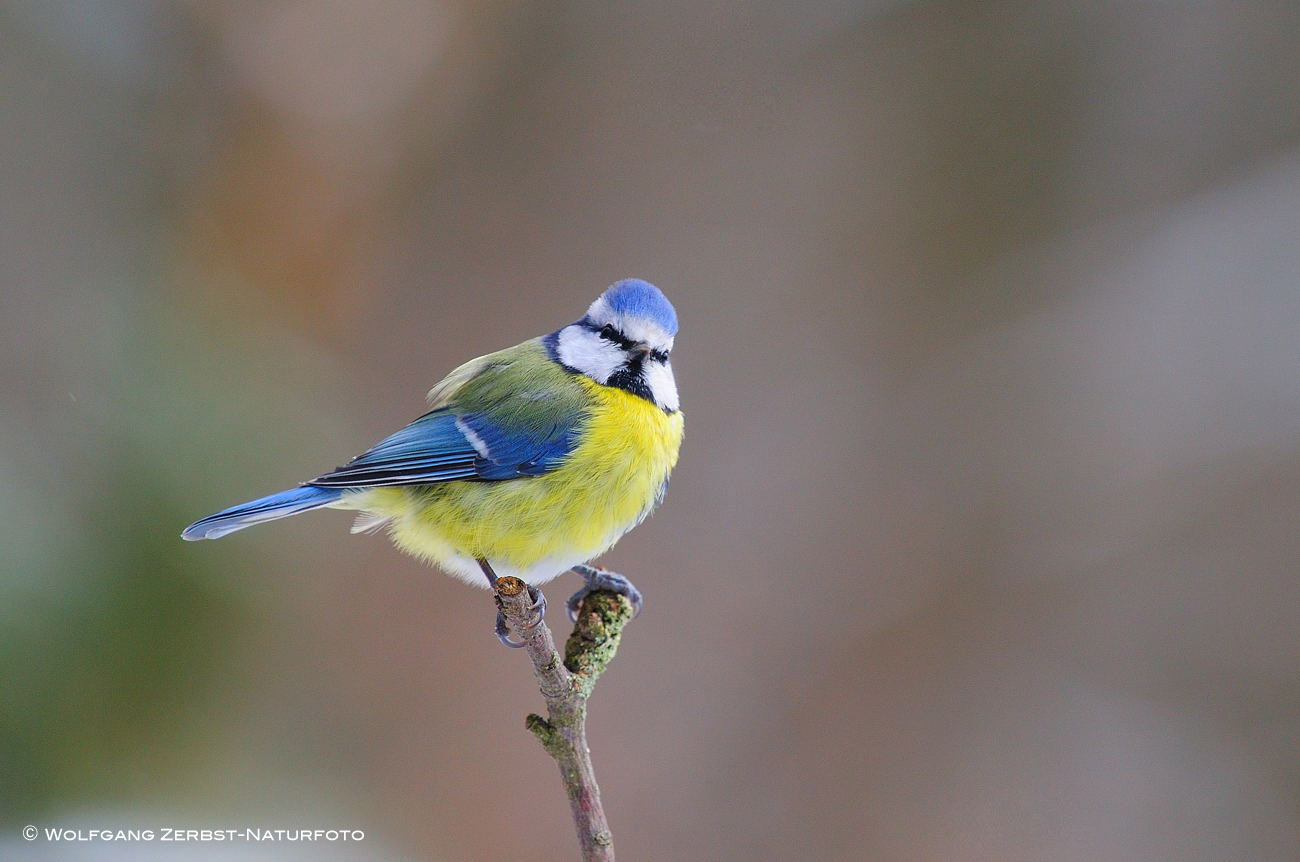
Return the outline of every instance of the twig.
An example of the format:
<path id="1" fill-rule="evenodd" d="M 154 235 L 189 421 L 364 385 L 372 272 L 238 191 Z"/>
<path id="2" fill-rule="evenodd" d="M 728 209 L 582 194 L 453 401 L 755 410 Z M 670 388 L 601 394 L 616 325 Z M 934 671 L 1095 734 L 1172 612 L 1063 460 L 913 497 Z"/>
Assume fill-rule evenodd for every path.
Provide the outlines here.
<path id="1" fill-rule="evenodd" d="M 537 621 L 526 583 L 516 577 L 503 577 L 496 580 L 496 591 L 510 629 L 524 644 L 548 710 L 546 719 L 534 713 L 527 716 L 526 725 L 557 763 L 570 803 L 584 862 L 610 862 L 615 858 L 612 837 L 601 803 L 585 734 L 586 706 L 594 685 L 616 653 L 623 628 L 633 615 L 631 603 L 623 597 L 608 591 L 594 591 L 583 600 L 575 627 L 567 642 L 563 661 L 556 650 L 552 634 L 545 622 Z"/>

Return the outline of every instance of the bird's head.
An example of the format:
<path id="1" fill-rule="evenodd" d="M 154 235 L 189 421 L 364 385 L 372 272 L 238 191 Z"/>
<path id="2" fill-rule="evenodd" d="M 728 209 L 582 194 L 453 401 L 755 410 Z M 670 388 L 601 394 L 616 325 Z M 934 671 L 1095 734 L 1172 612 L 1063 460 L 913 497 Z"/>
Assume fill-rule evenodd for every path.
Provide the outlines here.
<path id="1" fill-rule="evenodd" d="M 640 279 L 627 279 L 613 284 L 593 302 L 582 319 L 560 330 L 551 337 L 550 344 L 554 358 L 569 369 L 585 375 L 602 384 L 621 388 L 647 399 L 669 412 L 678 410 L 679 401 L 670 363 L 670 356 L 678 326 L 674 307 L 657 287 Z"/>

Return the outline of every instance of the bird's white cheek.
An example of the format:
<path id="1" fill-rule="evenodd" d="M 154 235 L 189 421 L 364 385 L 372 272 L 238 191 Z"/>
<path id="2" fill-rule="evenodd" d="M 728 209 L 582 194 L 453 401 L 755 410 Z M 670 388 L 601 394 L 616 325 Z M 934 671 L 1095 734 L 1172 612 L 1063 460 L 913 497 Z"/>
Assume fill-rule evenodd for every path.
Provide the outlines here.
<path id="1" fill-rule="evenodd" d="M 576 369 L 602 384 L 606 383 L 612 374 L 620 368 L 625 358 L 622 350 L 581 326 L 571 325 L 561 330 L 556 346 L 556 353 L 561 362 L 568 367 Z"/>
<path id="2" fill-rule="evenodd" d="M 556 348 L 557 355 L 563 364 L 580 372 L 603 384 L 621 366 L 623 358 L 621 351 L 590 331 L 578 326 L 570 326 L 561 331 Z"/>
<path id="3" fill-rule="evenodd" d="M 671 367 L 669 363 L 651 362 L 645 366 L 643 373 L 645 381 L 657 405 L 666 410 L 675 411 L 680 408 L 679 397 Z"/>

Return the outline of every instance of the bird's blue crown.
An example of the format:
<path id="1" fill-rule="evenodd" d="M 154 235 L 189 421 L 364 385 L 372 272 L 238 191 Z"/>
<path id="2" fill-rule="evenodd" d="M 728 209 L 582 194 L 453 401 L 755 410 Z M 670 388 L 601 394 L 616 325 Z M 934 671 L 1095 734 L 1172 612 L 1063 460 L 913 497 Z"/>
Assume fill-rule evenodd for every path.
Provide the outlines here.
<path id="1" fill-rule="evenodd" d="M 615 313 L 631 318 L 637 317 L 649 319 L 659 326 L 670 336 L 675 336 L 678 330 L 678 323 L 675 309 L 660 289 L 650 283 L 640 279 L 631 278 L 617 282 L 609 287 L 602 296 Z"/>

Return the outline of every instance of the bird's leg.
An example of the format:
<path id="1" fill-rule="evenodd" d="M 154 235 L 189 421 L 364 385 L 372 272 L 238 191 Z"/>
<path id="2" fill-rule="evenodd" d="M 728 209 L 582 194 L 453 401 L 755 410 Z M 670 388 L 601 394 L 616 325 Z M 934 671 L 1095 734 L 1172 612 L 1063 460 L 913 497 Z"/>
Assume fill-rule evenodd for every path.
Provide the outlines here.
<path id="1" fill-rule="evenodd" d="M 525 644 L 521 641 L 517 642 L 510 639 L 510 633 L 501 604 L 500 597 L 496 593 L 497 576 L 486 559 L 478 559 L 478 564 L 489 582 L 490 587 L 493 591 L 498 610 L 494 630 L 501 643 L 509 648 L 522 648 Z M 541 623 L 544 617 L 547 605 L 546 598 L 540 590 L 528 584 L 529 596 L 534 601 L 530 609 L 536 612 L 536 616 L 524 625 L 524 629 L 532 629 Z"/>
<path id="2" fill-rule="evenodd" d="M 590 593 L 599 590 L 609 591 L 625 597 L 632 603 L 635 617 L 641 612 L 643 601 L 641 593 L 625 576 L 583 564 L 572 567 L 573 571 L 581 576 L 586 582 L 583 588 L 570 597 L 567 603 L 567 609 L 570 619 L 576 622 L 580 604 Z"/>

